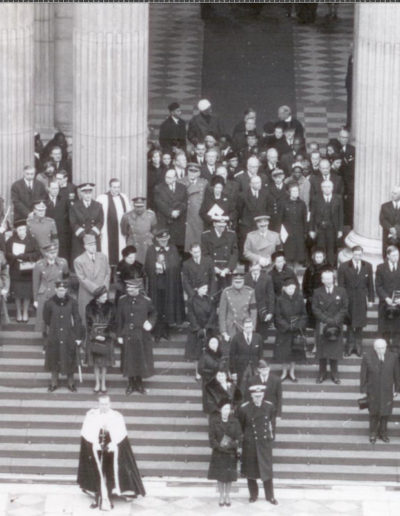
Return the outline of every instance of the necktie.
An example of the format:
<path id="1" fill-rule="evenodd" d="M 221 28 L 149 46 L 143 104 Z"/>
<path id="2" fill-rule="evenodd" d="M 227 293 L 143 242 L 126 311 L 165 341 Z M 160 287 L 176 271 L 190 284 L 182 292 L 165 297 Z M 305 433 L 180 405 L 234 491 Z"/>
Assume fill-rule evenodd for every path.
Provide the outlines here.
<path id="1" fill-rule="evenodd" d="M 174 186 L 172 185 L 171 184 L 170 189 L 173 193 L 175 190 Z"/>
<path id="2" fill-rule="evenodd" d="M 253 281 L 256 282 L 257 282 L 258 278 L 258 277 L 255 273 L 253 276 Z"/>
<path id="3" fill-rule="evenodd" d="M 328 203 L 329 203 L 329 196 L 325 196 L 325 202 Z"/>
<path id="4" fill-rule="evenodd" d="M 28 183 L 28 189 L 31 193 L 32 191 L 32 183 L 30 180 Z"/>

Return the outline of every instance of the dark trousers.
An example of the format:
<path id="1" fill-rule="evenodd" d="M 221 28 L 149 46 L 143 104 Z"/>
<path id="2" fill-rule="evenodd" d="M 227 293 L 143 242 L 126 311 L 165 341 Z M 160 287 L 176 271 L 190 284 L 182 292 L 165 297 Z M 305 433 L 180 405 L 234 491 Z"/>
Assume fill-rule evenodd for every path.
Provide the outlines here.
<path id="1" fill-rule="evenodd" d="M 337 236 L 336 231 L 334 227 L 328 227 L 326 228 L 318 228 L 317 233 L 316 239 L 316 243 L 317 247 L 321 247 L 325 250 L 327 261 L 331 266 L 335 266 L 337 257 Z"/>
<path id="2" fill-rule="evenodd" d="M 163 337 L 168 338 L 169 334 L 169 327 L 166 318 L 165 314 L 166 306 L 166 288 L 158 288 L 157 291 L 157 305 L 156 307 L 158 316 L 153 330 L 153 334 L 154 338 L 158 340 Z"/>
<path id="3" fill-rule="evenodd" d="M 361 327 L 354 328 L 348 325 L 347 330 L 347 334 L 346 351 L 349 355 L 355 350 L 361 354 L 362 350 L 362 332 L 363 328 Z"/>
<path id="4" fill-rule="evenodd" d="M 319 374 L 324 376 L 327 372 L 327 367 L 328 359 L 320 359 L 319 362 Z M 329 362 L 330 370 L 332 375 L 337 375 L 338 371 L 338 362 L 339 361 L 330 359 Z"/>
<path id="5" fill-rule="evenodd" d="M 272 478 L 268 480 L 263 482 L 263 484 L 265 495 L 266 500 L 270 500 L 274 498 L 273 480 Z M 257 481 L 256 479 L 249 479 L 248 477 L 247 481 L 250 497 L 255 498 L 259 497 L 258 496 L 259 491 Z"/>
<path id="6" fill-rule="evenodd" d="M 387 425 L 389 417 L 387 416 L 371 415 L 370 413 L 369 418 L 369 430 L 370 436 L 375 438 L 378 436 L 383 437 L 387 437 Z"/>

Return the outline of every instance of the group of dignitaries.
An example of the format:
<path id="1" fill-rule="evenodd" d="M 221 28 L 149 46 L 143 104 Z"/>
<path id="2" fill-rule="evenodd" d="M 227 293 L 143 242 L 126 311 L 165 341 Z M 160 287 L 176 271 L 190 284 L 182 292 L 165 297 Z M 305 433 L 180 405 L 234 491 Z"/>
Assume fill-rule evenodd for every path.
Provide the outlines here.
<path id="1" fill-rule="evenodd" d="M 202 385 L 204 412 L 210 415 L 210 442 L 213 450 L 208 478 L 218 480 L 221 505 L 230 505 L 230 483 L 236 479 L 236 462 L 241 448 L 243 476 L 247 477 L 251 503 L 258 499 L 257 477 L 263 480 L 266 499 L 275 505 L 272 480 L 272 443 L 282 404 L 282 381 L 298 382 L 294 367 L 306 360 L 306 331 L 313 330 L 315 344 L 312 351 L 319 364 L 317 384 L 330 379 L 340 385 L 338 366 L 343 354 L 362 357 L 361 392 L 366 393 L 370 416 L 370 441 L 387 440 L 387 422 L 399 384 L 400 318 L 400 275 L 398 243 L 400 239 L 400 191 L 394 189 L 391 203 L 383 206 L 380 221 L 384 229 L 385 262 L 378 266 L 374 285 L 372 266 L 364 260 L 361 246 L 353 247 L 350 260 L 338 265 L 338 254 L 345 225 L 352 225 L 355 150 L 344 127 L 323 152 L 314 142 L 306 148 L 303 127 L 286 105 L 278 109 L 278 121 L 265 123 L 262 135 L 257 134 L 255 110 L 247 110 L 231 136 L 223 132 L 221 121 L 212 113 L 210 101 L 202 99 L 187 129 L 176 102 L 169 106 L 170 115 L 160 127 L 159 146 L 149 145 L 147 197 L 130 198 L 121 192 L 121 182 L 111 178 L 108 191 L 94 199 L 95 184 L 88 182 L 75 187 L 59 140 L 49 150 L 49 160 L 38 160 L 40 171 L 28 165 L 10 190 L 15 222 L 11 230 L 5 206 L 1 207 L 0 293 L 4 302 L 11 288 L 17 306 L 17 322 L 27 323 L 31 299 L 36 310 L 36 329 L 45 336 L 45 367 L 51 374 L 50 393 L 59 388 L 59 374 L 66 375 L 68 390 L 76 392 L 74 373 L 81 370 L 82 361 L 94 368 L 94 392 L 106 394 L 106 369 L 115 365 L 115 345 L 121 346 L 121 372 L 127 379 L 126 394 L 147 392 L 142 381 L 154 373 L 153 343 L 169 338 L 171 329 L 188 322 L 185 358 L 194 362 L 194 376 Z M 375 291 L 379 299 L 379 333 L 381 337 L 369 351 L 363 350 L 363 329 L 367 323 L 367 310 L 375 300 Z M 263 345 L 272 326 L 276 331 L 273 359 L 282 365 L 281 378 L 273 374 L 263 356 Z M 72 278 L 79 282 L 76 296 Z"/>

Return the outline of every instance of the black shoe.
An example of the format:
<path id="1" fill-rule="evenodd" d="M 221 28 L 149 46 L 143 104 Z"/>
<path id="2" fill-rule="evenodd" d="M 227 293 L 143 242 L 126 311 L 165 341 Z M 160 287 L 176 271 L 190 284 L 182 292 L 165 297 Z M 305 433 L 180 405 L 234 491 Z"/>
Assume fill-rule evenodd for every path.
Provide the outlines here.
<path id="1" fill-rule="evenodd" d="M 278 505 L 278 501 L 274 498 L 270 498 L 268 499 L 267 497 L 267 501 L 273 505 Z"/>
<path id="2" fill-rule="evenodd" d="M 381 435 L 380 438 L 384 443 L 389 443 L 390 441 L 389 437 L 386 435 Z"/>
<path id="3" fill-rule="evenodd" d="M 357 357 L 361 358 L 362 357 L 362 353 L 360 349 L 357 349 L 356 352 Z"/>
<path id="4" fill-rule="evenodd" d="M 126 395 L 130 395 L 135 389 L 133 385 L 131 384 L 129 384 L 126 389 Z"/>
<path id="5" fill-rule="evenodd" d="M 231 506 L 231 502 L 225 502 L 225 506 L 230 507 Z"/>
<path id="6" fill-rule="evenodd" d="M 99 507 L 99 506 L 97 502 L 93 502 L 89 507 L 92 509 L 95 509 Z"/>
<path id="7" fill-rule="evenodd" d="M 371 436 L 370 435 L 369 440 L 371 444 L 375 444 L 377 440 L 376 436 Z"/>
<path id="8" fill-rule="evenodd" d="M 77 392 L 77 388 L 76 388 L 75 384 L 70 384 L 72 385 L 67 385 L 68 390 L 71 392 Z"/>
<path id="9" fill-rule="evenodd" d="M 253 503 L 257 501 L 257 496 L 253 497 L 255 496 L 251 496 L 249 499 L 249 502 L 252 503 Z"/>
<path id="10" fill-rule="evenodd" d="M 136 390 L 141 394 L 146 394 L 146 390 L 142 383 L 141 382 L 137 384 Z"/>
<path id="11" fill-rule="evenodd" d="M 316 383 L 319 384 L 323 383 L 326 379 L 327 378 L 326 374 L 321 374 L 323 375 L 319 375 L 316 380 Z"/>
<path id="12" fill-rule="evenodd" d="M 219 504 L 220 507 L 222 507 L 226 504 L 225 503 L 220 501 Z"/>
<path id="13" fill-rule="evenodd" d="M 58 385 L 51 385 L 51 383 L 48 387 L 48 392 L 53 392 L 58 389 Z"/>
<path id="14" fill-rule="evenodd" d="M 332 378 L 333 383 L 337 384 L 341 384 L 341 383 L 340 379 L 336 376 L 335 375 L 331 375 L 331 380 Z"/>
<path id="15" fill-rule="evenodd" d="M 352 353 L 348 351 L 347 350 L 344 354 L 344 357 L 347 358 L 351 357 L 351 355 Z"/>

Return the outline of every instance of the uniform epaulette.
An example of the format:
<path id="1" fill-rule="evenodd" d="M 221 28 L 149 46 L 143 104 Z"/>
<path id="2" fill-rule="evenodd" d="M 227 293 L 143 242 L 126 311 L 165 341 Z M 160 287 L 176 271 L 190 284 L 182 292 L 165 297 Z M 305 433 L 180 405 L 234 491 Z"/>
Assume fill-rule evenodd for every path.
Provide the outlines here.
<path id="1" fill-rule="evenodd" d="M 241 407 L 247 406 L 249 403 L 249 401 L 243 403 L 242 402 Z"/>
<path id="2" fill-rule="evenodd" d="M 241 171 L 240 171 L 235 174 L 234 173 L 234 177 L 236 177 L 245 173 L 244 172 L 243 170 Z"/>

